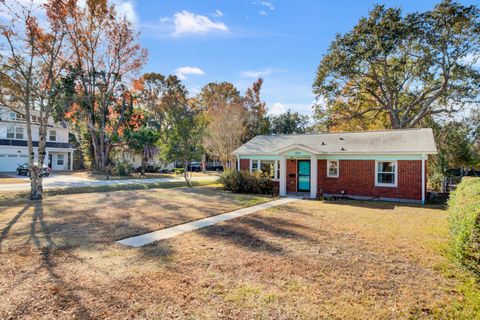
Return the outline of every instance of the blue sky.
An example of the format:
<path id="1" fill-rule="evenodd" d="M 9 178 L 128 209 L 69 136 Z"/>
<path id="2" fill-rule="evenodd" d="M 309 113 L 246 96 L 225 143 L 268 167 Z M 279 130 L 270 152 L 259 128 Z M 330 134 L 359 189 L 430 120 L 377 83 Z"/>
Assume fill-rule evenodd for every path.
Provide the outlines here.
<path id="1" fill-rule="evenodd" d="M 282 0 L 258 1 L 254 0 L 220 1 L 177 0 L 173 1 L 133 0 L 116 0 L 118 7 L 135 21 L 140 32 L 142 45 L 149 50 L 149 60 L 144 72 L 175 73 L 181 77 L 191 94 L 195 94 L 204 85 L 212 81 L 230 81 L 243 92 L 259 75 L 265 79 L 262 96 L 272 114 L 278 113 L 290 108 L 305 114 L 311 114 L 311 105 L 313 101 L 312 86 L 318 64 L 336 33 L 348 32 L 376 3 L 402 7 L 406 12 L 429 10 L 437 1 L 424 0 L 394 1 L 345 0 L 329 1 L 300 0 L 292 1 Z M 463 0 L 463 4 L 471 4 L 480 1 L 469 1 Z"/>

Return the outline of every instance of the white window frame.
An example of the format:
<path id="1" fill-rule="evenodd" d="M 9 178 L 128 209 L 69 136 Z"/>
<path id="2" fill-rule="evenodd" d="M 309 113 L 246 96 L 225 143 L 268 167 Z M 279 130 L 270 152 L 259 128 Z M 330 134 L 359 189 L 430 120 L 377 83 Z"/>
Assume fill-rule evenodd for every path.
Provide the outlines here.
<path id="1" fill-rule="evenodd" d="M 49 141 L 56 142 L 57 140 L 57 134 L 56 130 L 49 130 Z M 54 141 L 53 139 L 52 141 L 52 133 L 51 135 L 52 132 L 56 133 L 53 135 L 53 137 L 55 137 Z"/>
<path id="2" fill-rule="evenodd" d="M 280 179 L 280 173 L 278 169 L 280 164 L 279 160 L 269 160 L 265 159 L 265 161 L 274 161 L 274 179 L 273 177 L 272 181 L 279 181 Z M 253 170 L 253 163 L 254 161 L 257 163 L 257 167 L 256 171 L 260 170 L 261 168 L 261 161 L 263 160 L 257 159 L 250 159 L 249 167 L 249 171 L 251 172 L 255 172 Z"/>
<path id="3" fill-rule="evenodd" d="M 15 139 L 20 140 L 25 140 L 25 131 L 23 127 L 15 127 Z M 17 131 L 21 131 L 21 136 L 23 137 L 19 138 L 18 136 L 19 132 Z"/>
<path id="4" fill-rule="evenodd" d="M 332 178 L 338 178 L 339 176 L 339 160 L 327 160 L 327 177 Z M 337 171 L 336 175 L 331 175 L 330 172 L 330 162 L 336 162 L 336 165 Z"/>
<path id="5" fill-rule="evenodd" d="M 396 160 L 376 160 L 375 163 L 375 186 L 380 187 L 391 187 L 395 188 L 398 187 L 398 161 Z M 394 164 L 394 168 L 395 168 L 394 172 L 384 172 L 386 173 L 394 173 L 394 178 L 395 176 L 394 182 L 393 184 L 383 183 L 379 183 L 378 180 L 378 174 L 383 172 L 379 172 L 378 169 L 378 164 L 384 162 L 390 162 Z"/>
<path id="6" fill-rule="evenodd" d="M 62 154 L 58 154 L 57 157 L 57 165 L 59 166 L 63 166 L 65 163 L 65 156 Z M 60 165 L 59 160 L 63 161 L 62 162 Z"/>
<path id="7" fill-rule="evenodd" d="M 13 126 L 7 126 L 6 133 L 6 138 L 9 139 L 15 139 L 15 127 Z M 12 132 L 8 132 L 10 131 L 8 130 L 13 131 L 13 135 L 13 137 L 10 137 L 7 135 L 12 134 Z"/>

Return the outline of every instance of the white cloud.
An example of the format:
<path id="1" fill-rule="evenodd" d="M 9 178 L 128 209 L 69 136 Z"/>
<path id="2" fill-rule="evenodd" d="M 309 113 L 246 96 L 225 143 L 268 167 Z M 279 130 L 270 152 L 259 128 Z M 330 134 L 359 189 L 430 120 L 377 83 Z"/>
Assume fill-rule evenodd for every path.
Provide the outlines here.
<path id="1" fill-rule="evenodd" d="M 261 1 L 261 5 L 262 5 L 270 9 L 270 10 L 274 10 L 274 7 L 272 3 L 270 2 L 263 1 L 262 3 Z"/>
<path id="2" fill-rule="evenodd" d="M 265 11 L 263 10 L 258 13 L 263 16 L 265 16 L 269 14 Z"/>
<path id="3" fill-rule="evenodd" d="M 177 76 L 180 80 L 184 80 L 187 79 L 186 75 L 204 75 L 205 73 L 203 70 L 197 67 L 191 67 L 187 66 L 185 67 L 181 67 L 175 70 L 175 72 Z"/>
<path id="4" fill-rule="evenodd" d="M 175 13 L 174 17 L 175 31 L 172 35 L 177 36 L 183 34 L 202 33 L 206 33 L 212 31 L 221 31 L 225 32 L 229 30 L 224 23 L 220 22 L 215 22 L 211 20 L 205 16 L 195 14 L 185 10 L 181 11 L 182 12 Z"/>
<path id="5" fill-rule="evenodd" d="M 217 9 L 212 15 L 215 17 L 222 17 L 224 16 L 223 12 Z"/>
<path id="6" fill-rule="evenodd" d="M 138 23 L 138 18 L 135 9 L 133 1 L 128 1 L 118 0 L 114 2 L 117 10 L 120 15 L 125 17 L 134 24 Z"/>
<path id="7" fill-rule="evenodd" d="M 480 68 L 480 55 L 475 55 L 471 53 L 469 54 L 468 54 L 462 59 L 464 63 L 471 64 L 476 68 Z"/>
<path id="8" fill-rule="evenodd" d="M 287 112 L 288 108 L 284 105 L 278 102 L 277 102 L 268 108 L 268 114 L 270 115 L 277 116 L 283 113 Z"/>
<path id="9" fill-rule="evenodd" d="M 241 72 L 240 76 L 244 78 L 255 78 L 264 77 L 272 74 L 274 70 L 270 69 L 266 69 L 264 70 L 249 70 Z"/>

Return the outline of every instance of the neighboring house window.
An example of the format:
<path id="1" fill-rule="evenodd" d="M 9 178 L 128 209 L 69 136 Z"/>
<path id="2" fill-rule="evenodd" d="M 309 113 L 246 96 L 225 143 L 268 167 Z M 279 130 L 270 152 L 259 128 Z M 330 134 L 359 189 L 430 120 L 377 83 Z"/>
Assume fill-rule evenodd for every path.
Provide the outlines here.
<path id="1" fill-rule="evenodd" d="M 64 155 L 60 154 L 58 155 L 57 156 L 57 165 L 64 165 Z"/>
<path id="2" fill-rule="evenodd" d="M 328 160 L 327 163 L 327 177 L 335 177 L 335 178 L 339 177 L 339 161 L 337 160 Z"/>
<path id="3" fill-rule="evenodd" d="M 7 139 L 14 139 L 15 137 L 15 127 L 10 126 L 8 127 L 7 128 Z"/>
<path id="4" fill-rule="evenodd" d="M 50 130 L 49 133 L 49 139 L 50 141 L 54 141 L 58 140 L 56 138 L 56 131 L 54 130 Z"/>
<path id="5" fill-rule="evenodd" d="M 397 161 L 376 161 L 376 186 L 380 186 L 397 187 Z"/>
<path id="6" fill-rule="evenodd" d="M 260 168 L 261 172 L 267 174 L 271 179 L 275 179 L 276 178 L 275 175 L 276 174 L 275 169 L 275 161 L 273 160 L 261 160 L 260 163 Z"/>
<path id="7" fill-rule="evenodd" d="M 12 121 L 23 120 L 25 119 L 24 115 L 21 114 L 13 111 L 11 112 L 9 112 L 8 119 L 8 120 Z"/>
<path id="8" fill-rule="evenodd" d="M 17 127 L 9 126 L 11 127 L 7 127 L 7 139 L 20 139 L 20 140 L 24 139 L 24 129 L 21 127 Z"/>
<path id="9" fill-rule="evenodd" d="M 15 132 L 15 138 L 18 139 L 23 140 L 24 138 L 24 128 L 20 127 L 16 127 Z"/>

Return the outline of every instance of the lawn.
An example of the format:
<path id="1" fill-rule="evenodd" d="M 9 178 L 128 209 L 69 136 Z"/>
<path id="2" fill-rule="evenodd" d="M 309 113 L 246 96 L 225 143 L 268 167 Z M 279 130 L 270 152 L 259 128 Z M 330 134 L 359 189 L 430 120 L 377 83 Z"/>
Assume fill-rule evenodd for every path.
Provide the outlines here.
<path id="1" fill-rule="evenodd" d="M 137 249 L 117 245 L 114 240 L 251 205 L 267 200 L 267 198 L 235 195 L 211 187 L 125 191 L 49 197 L 42 205 L 30 203 L 0 207 L 0 318 L 44 319 L 59 318 L 93 319 L 98 318 L 122 319 L 137 318 L 169 319 L 174 318 L 190 319 L 317 318 L 347 319 L 444 318 L 468 314 L 468 302 L 459 289 L 460 281 L 451 271 L 457 271 L 442 253 L 447 240 L 446 213 L 440 209 L 382 203 L 298 201 L 288 205 L 271 209 Z"/>

